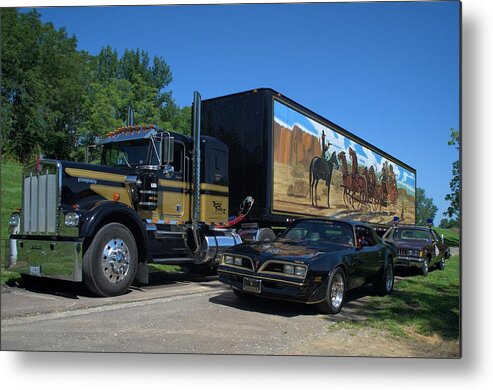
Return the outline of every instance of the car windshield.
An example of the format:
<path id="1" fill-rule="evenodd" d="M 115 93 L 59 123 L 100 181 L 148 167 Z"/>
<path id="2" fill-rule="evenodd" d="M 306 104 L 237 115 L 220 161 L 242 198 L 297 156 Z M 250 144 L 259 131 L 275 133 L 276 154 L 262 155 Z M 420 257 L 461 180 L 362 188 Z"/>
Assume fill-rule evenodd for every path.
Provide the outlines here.
<path id="1" fill-rule="evenodd" d="M 340 244 L 349 245 L 354 245 L 354 235 L 351 225 L 343 222 L 331 221 L 309 220 L 299 220 L 301 221 L 296 221 L 286 230 L 282 236 L 282 238 L 295 241 L 301 241 L 305 240 L 316 241 L 327 241 Z"/>
<path id="2" fill-rule="evenodd" d="M 130 166 L 151 164 L 154 162 L 149 162 L 149 156 L 152 150 L 150 140 L 144 139 L 142 140 L 136 140 L 121 142 L 115 142 L 104 145 L 102 153 L 102 164 L 108 166 Z M 154 158 L 155 153 L 152 154 Z"/>
<path id="3" fill-rule="evenodd" d="M 421 241 L 430 239 L 429 232 L 425 230 L 400 228 L 398 229 L 394 229 L 393 233 L 392 234 L 392 238 L 395 240 L 421 240 Z"/>

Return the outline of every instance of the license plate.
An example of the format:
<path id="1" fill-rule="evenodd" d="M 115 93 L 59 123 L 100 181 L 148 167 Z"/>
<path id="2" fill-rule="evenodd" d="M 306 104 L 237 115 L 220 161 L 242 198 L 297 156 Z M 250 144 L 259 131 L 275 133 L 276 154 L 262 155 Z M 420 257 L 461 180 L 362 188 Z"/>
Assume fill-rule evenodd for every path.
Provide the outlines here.
<path id="1" fill-rule="evenodd" d="M 41 266 L 30 266 L 29 269 L 29 274 L 33 276 L 41 276 Z"/>
<path id="2" fill-rule="evenodd" d="M 256 293 L 260 293 L 261 291 L 261 280 L 257 279 L 245 278 L 243 278 L 243 290 L 250 292 Z"/>

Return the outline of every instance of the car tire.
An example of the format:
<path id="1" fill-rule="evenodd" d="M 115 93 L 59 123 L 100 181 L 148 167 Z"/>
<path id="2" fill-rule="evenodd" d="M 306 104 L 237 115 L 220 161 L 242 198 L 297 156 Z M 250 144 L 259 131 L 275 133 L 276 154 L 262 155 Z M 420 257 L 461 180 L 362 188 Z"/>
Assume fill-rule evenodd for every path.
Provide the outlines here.
<path id="1" fill-rule="evenodd" d="M 336 314 L 340 312 L 344 303 L 344 300 L 346 292 L 346 279 L 345 275 L 343 271 L 340 267 L 336 267 L 331 274 L 328 282 L 326 295 L 324 301 L 317 304 L 317 309 L 321 312 L 327 314 Z"/>
<path id="2" fill-rule="evenodd" d="M 389 295 L 392 293 L 394 285 L 394 268 L 393 264 L 392 259 L 389 258 L 386 263 L 380 280 L 376 283 L 373 286 L 376 293 L 381 296 Z"/>
<path id="3" fill-rule="evenodd" d="M 443 256 L 440 261 L 440 262 L 437 263 L 437 268 L 440 270 L 444 270 L 445 266 L 445 259 Z"/>
<path id="4" fill-rule="evenodd" d="M 137 245 L 133 236 L 129 229 L 120 223 L 111 223 L 104 226 L 98 231 L 83 257 L 83 281 L 91 292 L 98 296 L 104 296 L 104 297 L 120 295 L 127 291 L 134 279 L 137 271 L 138 255 Z"/>
<path id="5" fill-rule="evenodd" d="M 421 274 L 426 277 L 428 275 L 429 267 L 429 258 L 425 258 L 422 264 L 421 269 Z"/>

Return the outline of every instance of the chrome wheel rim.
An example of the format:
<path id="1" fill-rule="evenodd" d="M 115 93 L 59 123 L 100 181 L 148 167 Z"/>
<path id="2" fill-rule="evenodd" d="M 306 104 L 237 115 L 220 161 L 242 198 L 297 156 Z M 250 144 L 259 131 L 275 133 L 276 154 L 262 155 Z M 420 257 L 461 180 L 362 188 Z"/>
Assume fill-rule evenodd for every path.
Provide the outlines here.
<path id="1" fill-rule="evenodd" d="M 389 266 L 387 267 L 386 276 L 386 290 L 387 292 L 391 290 L 393 285 L 393 271 L 391 266 Z"/>
<path id="2" fill-rule="evenodd" d="M 344 294 L 344 280 L 341 274 L 339 273 L 334 276 L 334 278 L 331 287 L 330 294 L 330 298 L 332 306 L 336 309 L 339 308 L 342 303 L 343 298 Z"/>
<path id="3" fill-rule="evenodd" d="M 118 238 L 113 238 L 105 244 L 101 257 L 101 263 L 103 274 L 106 280 L 114 284 L 122 282 L 128 274 L 130 262 L 130 255 L 128 247 L 122 239 Z"/>

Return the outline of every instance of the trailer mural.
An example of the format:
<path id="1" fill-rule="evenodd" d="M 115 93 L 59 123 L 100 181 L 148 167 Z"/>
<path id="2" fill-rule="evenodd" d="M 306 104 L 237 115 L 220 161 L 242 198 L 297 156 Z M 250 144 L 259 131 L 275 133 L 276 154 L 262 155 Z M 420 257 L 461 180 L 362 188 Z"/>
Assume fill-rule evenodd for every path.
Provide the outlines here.
<path id="1" fill-rule="evenodd" d="M 273 176 L 273 211 L 277 212 L 316 215 L 355 219 L 375 223 L 390 223 L 396 215 L 402 223 L 415 224 L 415 173 L 386 158 L 325 125 L 274 99 L 273 148 L 274 169 Z"/>

